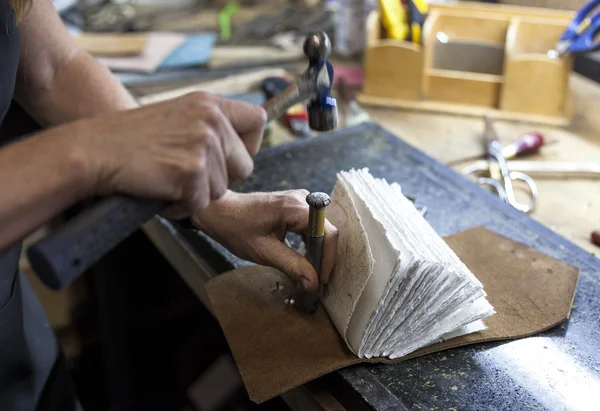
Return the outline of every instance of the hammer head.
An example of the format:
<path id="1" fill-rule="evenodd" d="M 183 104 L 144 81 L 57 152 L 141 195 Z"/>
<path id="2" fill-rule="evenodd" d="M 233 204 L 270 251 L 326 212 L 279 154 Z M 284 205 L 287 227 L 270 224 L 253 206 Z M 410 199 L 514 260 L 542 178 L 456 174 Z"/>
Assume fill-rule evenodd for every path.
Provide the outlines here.
<path id="1" fill-rule="evenodd" d="M 337 128 L 337 107 L 336 100 L 331 95 L 331 89 L 333 84 L 334 72 L 332 64 L 327 59 L 331 51 L 331 44 L 326 32 L 318 32 L 310 35 L 305 40 L 303 49 L 305 54 L 309 60 L 309 70 L 313 70 L 316 74 L 316 96 L 307 106 L 309 125 L 311 129 L 318 131 L 328 131 Z"/>
<path id="2" fill-rule="evenodd" d="M 330 55 L 331 51 L 331 44 L 329 38 L 325 32 L 318 32 L 310 35 L 306 37 L 303 48 L 304 53 L 311 61 L 314 60 L 325 59 Z"/>
<path id="3" fill-rule="evenodd" d="M 337 127 L 337 108 L 336 106 L 324 108 L 320 105 L 309 104 L 307 108 L 308 120 L 310 128 L 316 131 L 320 131 L 321 132 L 333 130 Z M 334 103 L 335 105 L 335 99 L 333 99 Z"/>

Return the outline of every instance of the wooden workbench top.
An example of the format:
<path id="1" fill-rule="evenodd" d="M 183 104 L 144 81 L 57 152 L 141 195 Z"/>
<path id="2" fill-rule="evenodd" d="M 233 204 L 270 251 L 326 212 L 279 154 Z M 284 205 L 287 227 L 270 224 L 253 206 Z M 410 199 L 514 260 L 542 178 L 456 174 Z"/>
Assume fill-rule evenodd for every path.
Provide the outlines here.
<path id="1" fill-rule="evenodd" d="M 484 125 L 482 119 L 444 114 L 436 114 L 402 110 L 365 107 L 372 119 L 432 157 L 457 169 L 484 155 L 485 149 L 481 140 Z M 528 158 L 537 161 L 600 161 L 600 107 L 600 85 L 577 74 L 572 74 L 572 83 L 575 111 L 571 125 L 562 128 L 501 121 L 495 121 L 497 134 L 503 143 L 507 144 L 529 131 L 541 132 L 550 143 L 543 147 L 540 153 Z M 538 208 L 531 216 L 587 251 L 600 255 L 600 249 L 589 241 L 591 230 L 600 229 L 600 182 L 589 179 L 536 179 L 539 191 Z"/>

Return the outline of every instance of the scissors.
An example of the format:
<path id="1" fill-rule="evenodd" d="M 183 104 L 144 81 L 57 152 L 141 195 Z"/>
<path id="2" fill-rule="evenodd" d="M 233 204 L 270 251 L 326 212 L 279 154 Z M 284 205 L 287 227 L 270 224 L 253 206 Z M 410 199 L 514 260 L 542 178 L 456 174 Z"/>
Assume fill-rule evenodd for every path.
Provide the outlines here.
<path id="1" fill-rule="evenodd" d="M 574 18 L 570 23 L 565 31 L 561 36 L 554 50 L 559 56 L 563 56 L 568 53 L 573 54 L 594 51 L 600 49 L 600 42 L 594 42 L 594 38 L 600 27 L 600 11 L 598 11 L 591 16 L 589 16 L 600 4 L 600 0 L 592 0 L 582 7 L 576 14 Z"/>
<path id="2" fill-rule="evenodd" d="M 538 193 L 535 181 L 531 177 L 524 173 L 516 171 L 510 171 L 506 157 L 502 153 L 502 145 L 498 139 L 491 120 L 487 115 L 484 119 L 485 125 L 484 141 L 487 149 L 487 160 L 484 167 L 469 167 L 463 174 L 469 174 L 478 171 L 488 171 L 490 176 L 480 178 L 476 181 L 480 185 L 493 187 L 500 198 L 502 200 L 518 210 L 528 214 L 535 210 Z M 528 187 L 530 200 L 528 204 L 521 203 L 516 200 L 513 185 L 516 180 L 524 182 Z"/>

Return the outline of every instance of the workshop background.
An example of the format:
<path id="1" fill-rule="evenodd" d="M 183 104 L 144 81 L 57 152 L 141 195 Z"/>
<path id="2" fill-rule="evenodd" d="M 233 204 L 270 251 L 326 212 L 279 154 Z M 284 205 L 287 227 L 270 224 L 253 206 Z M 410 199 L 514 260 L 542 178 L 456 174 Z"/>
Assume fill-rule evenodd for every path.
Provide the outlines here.
<path id="1" fill-rule="evenodd" d="M 301 46 L 305 34 L 321 29 L 330 34 L 337 75 L 344 80 L 335 86 L 340 99 L 340 126 L 352 125 L 369 119 L 378 121 L 436 159 L 457 168 L 484 154 L 476 139 L 482 129 L 481 119 L 456 115 L 450 111 L 440 114 L 377 104 L 363 104 L 356 99 L 369 75 L 364 68 L 368 15 L 379 7 L 377 0 L 238 0 L 179 0 L 86 1 L 53 0 L 76 41 L 107 65 L 137 98 L 201 83 L 205 90 L 262 104 L 278 84 L 262 85 L 261 79 L 299 74 L 307 66 Z M 122 410 L 286 410 L 291 406 L 280 397 L 257 406 L 249 400 L 233 364 L 225 338 L 216 320 L 142 231 L 134 234 L 65 290 L 52 291 L 45 287 L 32 271 L 24 255 L 22 265 L 40 297 L 69 362 L 81 401 L 87 411 Z M 600 158 L 599 121 L 594 118 L 600 99 L 598 57 L 593 53 L 575 58 L 572 85 L 574 92 L 574 124 L 560 128 L 560 114 L 544 122 L 498 122 L 498 131 L 509 141 L 530 133 L 544 135 L 545 160 L 591 161 Z M 590 241 L 590 233 L 600 226 L 599 213 L 588 213 L 600 207 L 600 191 L 590 180 L 569 182 L 559 179 L 539 181 L 540 207 L 533 216 L 590 253 L 598 254 L 598 247 Z M 290 112 L 283 121 L 271 124 L 265 135 L 265 147 L 310 137 L 303 114 Z M 505 0 L 504 4 L 573 11 L 587 3 L 583 0 Z M 32 243 L 48 232 L 45 228 L 26 241 Z M 448 0 L 431 1 L 428 5 L 456 3 Z M 223 386 L 231 387 L 222 395 L 213 395 Z M 394 67 L 402 77 L 403 66 Z"/>

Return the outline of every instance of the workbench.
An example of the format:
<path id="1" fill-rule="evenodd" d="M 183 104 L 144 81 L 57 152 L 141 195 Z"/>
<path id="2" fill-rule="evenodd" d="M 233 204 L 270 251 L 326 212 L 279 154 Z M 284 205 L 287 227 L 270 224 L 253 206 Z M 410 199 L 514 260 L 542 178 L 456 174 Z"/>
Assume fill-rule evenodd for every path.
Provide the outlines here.
<path id="1" fill-rule="evenodd" d="M 549 408 L 533 400 L 532 394 L 551 393 L 553 383 L 561 383 L 562 379 L 541 375 L 537 386 L 523 388 L 518 382 L 507 377 L 506 363 L 494 361 L 497 356 L 524 355 L 529 348 L 531 355 L 540 354 L 540 362 L 549 361 L 552 365 L 531 368 L 541 373 L 553 371 L 555 366 L 576 367 L 564 359 L 554 346 L 545 345 L 546 354 L 536 345 L 540 341 L 533 338 L 516 342 L 516 352 L 510 349 L 488 354 L 480 347 L 453 350 L 410 361 L 407 366 L 384 366 L 354 367 L 336 372 L 282 396 L 293 409 L 420 409 L 427 404 L 442 404 L 449 409 L 461 409 L 466 403 L 475 409 L 498 408 L 520 409 L 524 407 Z M 394 110 L 370 109 L 371 118 L 408 143 L 442 163 L 458 168 L 481 156 L 484 150 L 481 140 L 483 120 Z M 600 86 L 575 74 L 573 78 L 575 115 L 572 125 L 563 129 L 499 122 L 496 127 L 501 141 L 509 142 L 528 131 L 535 130 L 544 134 L 547 140 L 557 141 L 543 148 L 539 160 L 597 160 L 600 156 L 599 142 L 600 120 L 593 117 L 600 105 Z M 537 179 L 539 190 L 539 204 L 533 218 L 590 253 L 599 250 L 588 241 L 591 230 L 600 227 L 600 213 L 594 212 L 600 205 L 600 184 L 591 180 L 576 180 L 562 181 Z M 227 252 L 209 240 L 157 218 L 143 227 L 146 234 L 201 300 L 211 309 L 203 285 L 212 277 L 235 266 Z M 576 310 L 569 323 L 552 331 L 550 336 L 562 336 L 566 327 L 577 327 L 578 321 L 583 323 L 583 346 L 597 345 L 600 334 L 598 323 L 589 320 L 598 314 L 598 297 L 587 289 L 578 289 L 578 297 L 586 306 Z M 598 356 L 589 356 L 584 352 L 575 352 L 576 357 L 585 362 L 588 369 L 570 371 L 591 386 L 600 386 Z M 583 253 L 586 266 L 580 286 L 597 286 L 599 271 L 588 268 L 598 266 L 594 256 Z M 279 188 L 275 183 L 258 184 L 250 182 L 244 188 L 276 189 L 303 188 L 286 185 Z M 287 179 L 298 184 L 311 184 L 311 190 L 320 184 L 295 175 Z M 470 362 L 470 350 L 487 364 Z M 560 253 L 570 246 L 557 245 L 557 250 L 547 249 L 548 253 Z M 445 380 L 457 384 L 434 388 Z M 498 391 L 507 398 L 494 398 Z M 279 175 L 274 178 L 284 181 L 287 176 Z M 539 244 L 551 247 L 541 238 Z M 510 380 L 516 385 L 511 393 Z M 480 389 L 484 382 L 489 388 Z"/>
<path id="2" fill-rule="evenodd" d="M 485 148 L 482 142 L 483 121 L 477 118 L 440 114 L 431 114 L 388 109 L 368 109 L 371 118 L 410 144 L 436 159 L 457 169 L 485 155 Z M 569 126 L 561 128 L 495 120 L 496 131 L 501 141 L 507 144 L 529 131 L 539 131 L 550 143 L 543 147 L 540 153 L 530 157 L 536 161 L 598 161 L 600 157 L 600 119 L 597 114 L 600 109 L 600 84 L 574 73 L 572 79 L 574 107 L 573 121 Z M 590 242 L 590 231 L 600 228 L 600 183 L 591 179 L 536 179 L 539 190 L 538 208 L 531 216 L 589 252 L 600 255 L 600 249 Z"/>

